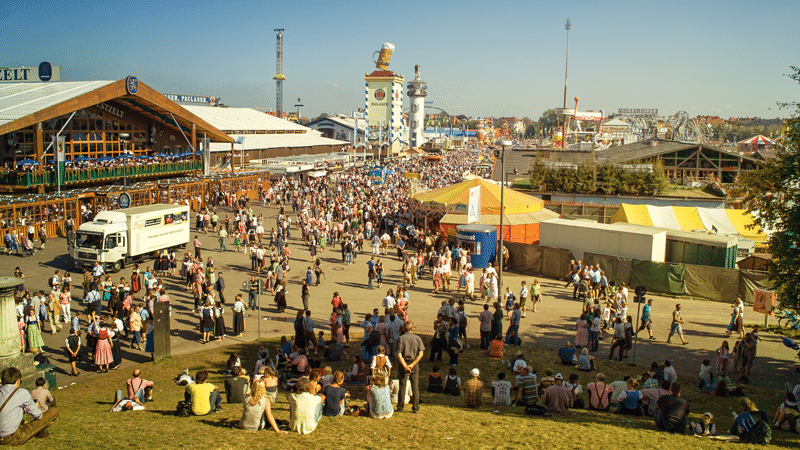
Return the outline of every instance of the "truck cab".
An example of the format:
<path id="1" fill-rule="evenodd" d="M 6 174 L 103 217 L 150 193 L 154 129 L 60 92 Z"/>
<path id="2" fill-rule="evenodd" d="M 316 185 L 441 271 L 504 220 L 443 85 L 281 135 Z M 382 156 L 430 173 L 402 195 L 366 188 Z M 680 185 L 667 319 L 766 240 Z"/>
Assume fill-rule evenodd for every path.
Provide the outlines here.
<path id="1" fill-rule="evenodd" d="M 125 214 L 113 211 L 105 211 L 98 214 L 93 222 L 82 224 L 75 233 L 74 245 L 70 245 L 70 254 L 77 268 L 90 268 L 94 266 L 94 262 L 99 262 L 107 272 L 117 272 L 125 266 L 125 259 L 128 254 L 128 236 Z"/>

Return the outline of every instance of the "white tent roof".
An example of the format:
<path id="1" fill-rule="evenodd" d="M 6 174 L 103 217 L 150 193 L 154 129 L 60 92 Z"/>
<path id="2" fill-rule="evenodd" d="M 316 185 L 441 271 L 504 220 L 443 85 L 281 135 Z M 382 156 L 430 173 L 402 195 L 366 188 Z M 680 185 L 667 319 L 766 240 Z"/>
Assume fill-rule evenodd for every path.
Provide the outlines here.
<path id="1" fill-rule="evenodd" d="M 193 105 L 181 105 L 186 109 L 216 128 L 232 135 L 239 131 L 307 131 L 311 129 L 293 122 L 276 118 L 270 115 L 250 108 L 227 108 Z"/>
<path id="2" fill-rule="evenodd" d="M 81 82 L 58 82 L 36 83 L 13 83 L 0 85 L 0 126 L 79 96 L 86 93 L 110 84 L 115 81 L 83 81 Z"/>
<path id="3" fill-rule="evenodd" d="M 229 135 L 235 140 L 241 137 L 245 138 L 243 144 L 234 144 L 234 151 L 246 150 L 255 150 L 279 148 L 298 148 L 318 146 L 336 146 L 347 145 L 350 143 L 342 141 L 321 137 L 314 134 L 303 133 L 301 134 L 265 134 L 255 135 L 251 134 L 245 135 Z M 211 143 L 211 152 L 226 152 L 231 150 L 231 144 L 223 143 Z"/>

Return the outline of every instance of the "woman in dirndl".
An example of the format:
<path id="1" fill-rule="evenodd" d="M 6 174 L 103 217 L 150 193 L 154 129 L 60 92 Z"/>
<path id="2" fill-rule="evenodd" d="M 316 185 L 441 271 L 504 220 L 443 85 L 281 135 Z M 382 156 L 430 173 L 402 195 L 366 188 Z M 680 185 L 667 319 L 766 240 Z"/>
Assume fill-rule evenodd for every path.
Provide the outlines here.
<path id="1" fill-rule="evenodd" d="M 138 264 L 135 264 L 130 278 L 131 292 L 134 294 L 138 293 L 141 289 L 140 273 L 139 269 Z"/>
<path id="2" fill-rule="evenodd" d="M 214 330 L 215 321 L 214 320 L 214 311 L 210 304 L 208 300 L 203 303 L 203 306 L 200 311 L 201 315 L 202 341 L 204 344 L 209 341 L 209 337 Z"/>
<path id="3" fill-rule="evenodd" d="M 237 336 L 241 335 L 244 331 L 245 326 L 244 321 L 244 310 L 247 308 L 242 299 L 242 295 L 238 294 L 236 297 L 235 302 L 233 306 L 234 323 L 233 324 L 233 335 Z"/>
<path id="4" fill-rule="evenodd" d="M 218 303 L 214 306 L 215 328 L 214 334 L 215 338 L 219 340 L 223 340 L 226 335 L 226 327 L 224 317 L 224 308 Z"/>
<path id="5" fill-rule="evenodd" d="M 34 308 L 29 308 L 28 315 L 25 321 L 28 350 L 33 353 L 38 353 L 44 345 L 40 329 L 39 320 Z"/>
<path id="6" fill-rule="evenodd" d="M 113 363 L 112 342 L 111 343 L 110 331 L 105 322 L 98 324 L 97 319 L 95 319 L 95 326 L 99 329 L 97 338 L 97 342 L 95 350 L 94 361 L 98 368 L 98 373 L 108 372 L 109 365 Z"/>

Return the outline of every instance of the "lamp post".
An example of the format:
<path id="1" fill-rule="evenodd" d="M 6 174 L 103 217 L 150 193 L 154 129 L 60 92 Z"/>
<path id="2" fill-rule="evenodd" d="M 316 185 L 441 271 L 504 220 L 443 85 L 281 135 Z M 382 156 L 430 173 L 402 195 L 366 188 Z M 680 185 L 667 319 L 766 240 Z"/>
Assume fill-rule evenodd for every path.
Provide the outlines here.
<path id="1" fill-rule="evenodd" d="M 129 156 L 129 153 L 132 154 L 132 150 L 130 153 L 125 147 L 125 141 L 130 138 L 130 134 L 126 133 L 120 133 L 119 135 L 120 143 L 122 151 L 121 153 L 123 161 L 123 183 L 124 191 L 127 191 L 127 160 Z"/>
<path id="2" fill-rule="evenodd" d="M 505 178 L 504 155 L 507 148 L 511 147 L 513 143 L 508 140 L 499 140 L 495 143 L 502 148 L 500 155 L 501 161 L 501 193 L 500 216 L 499 247 L 498 252 L 499 252 L 498 277 L 498 293 L 502 287 L 503 259 L 503 237 L 504 215 L 504 198 Z"/>

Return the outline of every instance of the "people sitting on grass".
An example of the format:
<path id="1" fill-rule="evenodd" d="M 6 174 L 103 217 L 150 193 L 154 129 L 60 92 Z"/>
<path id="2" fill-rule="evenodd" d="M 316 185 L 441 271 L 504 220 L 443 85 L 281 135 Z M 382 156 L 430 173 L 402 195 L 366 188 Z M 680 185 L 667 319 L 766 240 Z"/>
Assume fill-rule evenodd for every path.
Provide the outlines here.
<path id="1" fill-rule="evenodd" d="M 786 392 L 786 399 L 779 407 L 776 412 L 774 424 L 774 428 L 786 431 L 792 431 L 800 433 L 800 408 L 797 403 L 793 392 Z"/>
<path id="2" fill-rule="evenodd" d="M 541 378 L 539 386 L 539 390 L 540 394 L 543 394 L 544 390 L 555 383 L 555 379 L 553 370 L 549 368 L 545 368 L 544 377 Z"/>
<path id="3" fill-rule="evenodd" d="M 669 389 L 670 385 L 668 381 L 662 381 L 662 385 L 654 388 L 641 389 L 642 409 L 644 414 L 650 417 L 654 417 L 658 407 L 657 402 L 662 396 L 669 395 Z"/>
<path id="4" fill-rule="evenodd" d="M 525 360 L 522 352 L 517 352 L 516 356 L 510 367 L 510 368 L 515 375 L 520 375 L 524 368 L 528 367 L 528 363 Z"/>
<path id="5" fill-rule="evenodd" d="M 514 387 L 515 397 L 513 404 L 516 406 L 530 406 L 534 405 L 538 402 L 539 392 L 539 387 L 537 377 L 535 373 L 532 373 L 531 367 L 526 366 L 516 378 L 516 383 Z"/>
<path id="6" fill-rule="evenodd" d="M 132 400 L 137 397 L 142 404 L 148 401 L 152 401 L 152 391 L 154 387 L 154 383 L 141 377 L 141 369 L 135 369 L 132 374 L 132 378 L 127 380 L 126 384 L 128 395 L 128 399 Z"/>
<path id="7" fill-rule="evenodd" d="M 432 367 L 432 370 L 428 376 L 428 392 L 435 393 L 442 393 L 444 386 L 444 381 L 443 376 L 439 373 L 440 367 L 436 365 Z"/>
<path id="8" fill-rule="evenodd" d="M 370 378 L 370 382 L 365 391 L 369 412 L 371 417 L 381 419 L 390 418 L 394 411 L 391 400 L 391 389 L 388 382 L 389 378 L 387 374 L 381 373 Z"/>
<path id="9" fill-rule="evenodd" d="M 249 388 L 250 381 L 246 375 L 242 375 L 242 368 L 238 366 L 233 367 L 232 376 L 225 379 L 224 384 L 226 396 L 226 402 L 230 404 L 235 403 L 243 403 Z"/>
<path id="10" fill-rule="evenodd" d="M 22 375 L 21 371 L 15 367 L 8 367 L 1 372 L 2 386 L 0 386 L 0 405 L 4 405 L 0 411 L 0 445 L 22 445 L 34 436 L 44 438 L 49 435 L 47 428 L 60 416 L 58 407 L 50 407 L 46 412 L 42 412 L 36 405 L 28 390 L 20 387 Z M 28 413 L 34 420 L 29 422 L 24 422 L 24 413 Z"/>
<path id="11" fill-rule="evenodd" d="M 222 399 L 217 386 L 207 382 L 208 376 L 208 370 L 201 370 L 196 373 L 195 378 L 195 383 L 187 386 L 185 390 L 185 401 L 191 402 L 191 411 L 193 415 L 200 416 L 206 415 L 215 412 L 222 411 L 221 403 Z"/>
<path id="12" fill-rule="evenodd" d="M 618 405 L 617 414 L 640 416 L 642 415 L 641 400 L 641 393 L 637 389 L 639 385 L 637 380 L 630 378 L 627 381 L 627 389 L 622 392 L 617 398 Z"/>
<path id="13" fill-rule="evenodd" d="M 605 377 L 603 373 L 598 373 L 595 378 L 595 381 L 587 384 L 587 390 L 589 393 L 589 409 L 605 411 L 609 409 L 611 401 L 611 396 L 614 390 L 613 387 L 605 383 Z"/>
<path id="14" fill-rule="evenodd" d="M 613 389 L 611 396 L 611 400 L 612 404 L 616 406 L 618 403 L 618 398 L 621 394 L 623 392 L 627 389 L 627 385 L 628 381 L 631 377 L 629 375 L 625 375 L 622 380 L 617 380 L 609 384 Z"/>
<path id="15" fill-rule="evenodd" d="M 573 408 L 580 409 L 585 408 L 585 403 L 582 397 L 583 389 L 579 382 L 579 374 L 570 374 L 567 382 L 564 383 L 564 386 L 568 388 L 572 392 L 573 398 Z"/>
<path id="16" fill-rule="evenodd" d="M 505 379 L 507 373 L 503 372 L 499 372 L 497 378 L 497 380 L 492 382 L 492 389 L 493 405 L 498 406 L 510 406 L 511 402 L 511 383 Z"/>
<path id="17" fill-rule="evenodd" d="M 503 357 L 504 353 L 504 348 L 505 344 L 503 341 L 503 336 L 499 334 L 491 341 L 489 351 L 489 356 L 495 358 L 499 358 Z"/>
<path id="18" fill-rule="evenodd" d="M 577 362 L 578 366 L 577 367 L 578 370 L 588 372 L 594 370 L 595 366 L 594 357 L 589 355 L 589 351 L 587 348 L 583 348 L 580 355 L 578 355 Z"/>
<path id="19" fill-rule="evenodd" d="M 287 432 L 279 429 L 271 410 L 272 402 L 267 394 L 267 391 L 262 380 L 255 380 L 249 387 L 248 392 L 243 401 L 243 411 L 241 419 L 236 427 L 246 430 L 256 431 L 265 429 L 268 423 L 276 433 L 285 435 Z"/>
<path id="20" fill-rule="evenodd" d="M 461 390 L 464 394 L 465 403 L 468 408 L 476 408 L 480 407 L 482 402 L 483 384 L 479 378 L 480 372 L 478 368 L 474 368 L 470 371 L 471 379 L 462 385 Z"/>
<path id="21" fill-rule="evenodd" d="M 319 382 L 321 378 L 321 373 L 319 369 L 313 369 L 308 376 L 310 381 L 309 392 L 314 395 L 318 395 L 321 393 L 322 387 Z"/>
<path id="22" fill-rule="evenodd" d="M 350 395 L 345 388 L 341 386 L 344 381 L 344 373 L 338 370 L 333 376 L 333 380 L 331 384 L 325 387 L 323 393 L 325 397 L 324 415 L 331 417 L 338 417 L 343 415 L 346 409 L 346 399 L 350 397 Z"/>
<path id="23" fill-rule="evenodd" d="M 310 379 L 304 376 L 297 379 L 295 386 L 297 391 L 286 395 L 289 405 L 290 421 L 289 426 L 290 430 L 296 431 L 300 434 L 309 434 L 315 430 L 323 414 L 325 399 L 325 395 L 314 395 L 309 392 L 310 386 Z"/>
<path id="24" fill-rule="evenodd" d="M 558 355 L 560 359 L 561 364 L 571 366 L 577 364 L 577 359 L 575 356 L 575 348 L 571 342 L 566 341 L 562 347 L 558 351 Z"/>
<path id="25" fill-rule="evenodd" d="M 297 348 L 297 356 L 290 361 L 287 366 L 291 371 L 295 375 L 305 375 L 307 368 L 309 364 L 307 357 L 305 355 L 305 349 L 301 348 Z"/>
<path id="26" fill-rule="evenodd" d="M 351 383 L 359 384 L 360 383 L 364 383 L 366 380 L 366 375 L 365 366 L 360 355 L 353 355 L 353 361 L 354 363 L 350 371 L 346 373 L 346 379 Z"/>
<path id="27" fill-rule="evenodd" d="M 56 407 L 56 401 L 46 386 L 48 381 L 42 377 L 38 377 L 35 382 L 36 387 L 30 393 L 37 406 L 44 413 L 51 407 Z"/>
<path id="28" fill-rule="evenodd" d="M 573 405 L 573 394 L 571 390 L 563 385 L 563 376 L 558 372 L 554 377 L 555 383 L 546 389 L 542 397 L 542 402 L 548 413 L 553 414 L 565 414 Z"/>
<path id="29" fill-rule="evenodd" d="M 659 398 L 657 402 L 657 408 L 654 420 L 657 426 L 660 430 L 674 433 L 684 433 L 687 426 L 687 418 L 690 410 L 688 401 L 681 397 L 681 385 L 677 382 L 670 384 L 669 393 Z"/>
<path id="30" fill-rule="evenodd" d="M 448 394 L 454 396 L 459 396 L 461 393 L 461 379 L 457 375 L 457 371 L 455 367 L 450 367 L 448 375 L 444 378 L 444 386 L 443 393 Z"/>
<path id="31" fill-rule="evenodd" d="M 729 431 L 729 435 L 736 436 L 743 442 L 757 444 L 768 444 L 771 439 L 771 431 L 769 427 L 767 413 L 758 409 L 756 404 L 747 397 L 742 397 L 740 401 L 741 412 L 734 416 L 734 422 Z"/>

